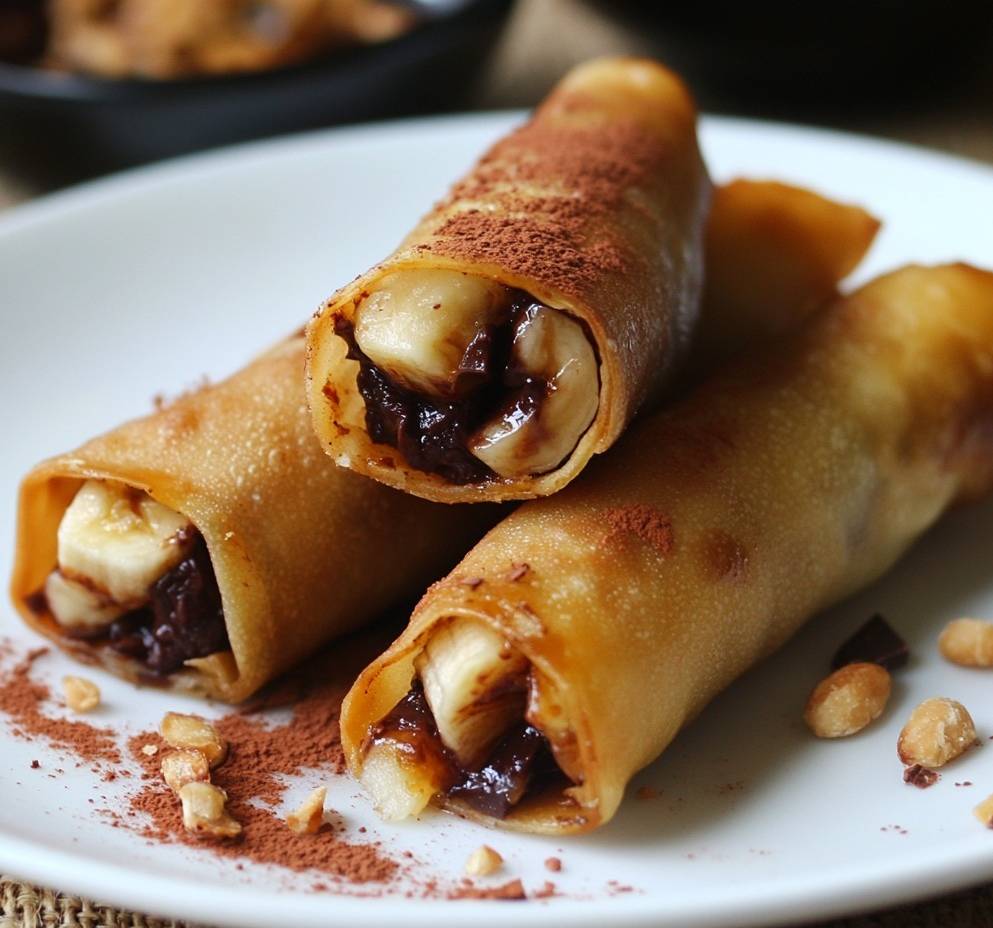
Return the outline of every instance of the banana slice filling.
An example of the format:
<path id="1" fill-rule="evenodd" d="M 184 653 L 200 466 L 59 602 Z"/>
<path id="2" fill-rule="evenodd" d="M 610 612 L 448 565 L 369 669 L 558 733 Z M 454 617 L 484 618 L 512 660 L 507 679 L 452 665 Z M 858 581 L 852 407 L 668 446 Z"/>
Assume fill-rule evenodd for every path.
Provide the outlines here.
<path id="1" fill-rule="evenodd" d="M 553 704 L 539 692 L 540 679 L 525 657 L 491 628 L 473 619 L 455 618 L 435 628 L 415 664 L 416 676 L 408 695 L 368 733 L 360 779 L 382 817 L 395 821 L 420 813 L 432 799 L 441 795 L 494 818 L 503 819 L 524 799 L 552 785 L 577 781 L 569 733 L 544 716 Z"/>
<path id="2" fill-rule="evenodd" d="M 583 324 L 561 311 L 542 304 L 528 294 L 475 275 L 444 269 L 407 270 L 387 274 L 358 301 L 352 321 L 338 317 L 335 331 L 349 343 L 349 358 L 359 361 L 358 388 L 366 406 L 366 429 L 373 440 L 399 449 L 410 465 L 456 484 L 476 483 L 538 475 L 553 470 L 567 458 L 594 420 L 599 402 L 598 359 Z"/>
<path id="3" fill-rule="evenodd" d="M 67 635 L 103 642 L 116 651 L 138 661 L 153 675 L 166 675 L 181 668 L 186 660 L 229 649 L 217 582 L 203 538 L 187 518 L 151 498 L 147 493 L 118 482 L 92 479 L 84 482 L 63 515 L 57 533 L 57 563 L 39 592 L 31 598 L 32 604 L 50 616 Z"/>

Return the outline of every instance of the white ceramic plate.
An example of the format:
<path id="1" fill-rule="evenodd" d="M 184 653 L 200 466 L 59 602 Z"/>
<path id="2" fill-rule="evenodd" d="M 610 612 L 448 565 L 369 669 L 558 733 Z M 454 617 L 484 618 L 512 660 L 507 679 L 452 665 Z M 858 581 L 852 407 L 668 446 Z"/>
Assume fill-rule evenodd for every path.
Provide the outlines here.
<path id="1" fill-rule="evenodd" d="M 881 583 L 813 622 L 783 652 L 741 680 L 632 785 L 660 789 L 659 799 L 627 801 L 616 820 L 597 834 L 564 842 L 489 833 L 437 813 L 404 827 L 379 827 L 347 778 L 333 780 L 329 801 L 353 828 L 364 823 L 393 849 L 413 848 L 428 868 L 456 880 L 469 851 L 486 839 L 507 857 L 504 879 L 520 876 L 528 888 L 542 885 L 544 857 L 558 853 L 566 866 L 554 879 L 564 897 L 517 904 L 403 899 L 403 888 L 376 900 L 307 892 L 308 881 L 251 864 L 242 872 L 200 850 L 153 845 L 95 815 L 86 798 L 110 790 L 84 768 L 50 778 L 26 769 L 39 755 L 46 770 L 60 766 L 56 751 L 5 735 L 0 743 L 0 870 L 144 911 L 214 924 L 319 926 L 509 924 L 719 925 L 787 922 L 889 904 L 993 878 L 993 836 L 972 819 L 971 807 L 993 789 L 993 746 L 971 752 L 926 792 L 904 786 L 894 748 L 897 731 L 914 703 L 937 693 L 959 698 L 973 711 L 983 740 L 993 733 L 992 676 L 949 666 L 938 658 L 934 642 L 945 620 L 962 614 L 993 615 L 989 549 L 993 504 L 950 516 Z M 0 467 L 0 568 L 9 570 L 16 482 L 32 463 L 147 409 L 155 391 L 176 392 L 204 375 L 222 376 L 302 321 L 323 297 L 388 251 L 410 225 L 485 146 L 519 117 L 503 115 L 409 122 L 323 133 L 239 148 L 138 171 L 57 195 L 0 218 L 0 390 L 4 443 Z M 818 131 L 714 118 L 703 127 L 706 152 L 718 180 L 739 174 L 783 178 L 867 205 L 887 223 L 859 279 L 908 260 L 966 259 L 993 267 L 993 171 L 926 152 Z M 844 742 L 819 742 L 806 735 L 799 717 L 804 700 L 839 641 L 877 609 L 908 637 L 915 656 L 880 724 Z M 101 677 L 107 705 L 100 720 L 146 729 L 182 700 Z M 0 606 L 0 633 L 30 642 L 7 604 Z M 51 656 L 38 663 L 39 672 L 54 680 L 71 668 L 66 658 Z"/>

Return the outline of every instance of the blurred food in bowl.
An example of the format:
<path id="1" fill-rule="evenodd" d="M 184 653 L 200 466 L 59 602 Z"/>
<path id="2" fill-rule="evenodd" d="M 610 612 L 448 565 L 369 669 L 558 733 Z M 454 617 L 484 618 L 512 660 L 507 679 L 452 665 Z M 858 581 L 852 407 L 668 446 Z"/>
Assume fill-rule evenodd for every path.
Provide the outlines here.
<path id="1" fill-rule="evenodd" d="M 0 60 L 25 63 L 40 57 L 44 50 L 47 31 L 45 13 L 42 0 L 0 0 Z"/>
<path id="2" fill-rule="evenodd" d="M 135 77 L 165 79 L 258 71 L 300 63 L 335 47 L 393 39 L 413 26 L 417 18 L 411 9 L 376 0 L 48 0 L 48 41 L 44 62 L 47 66 L 105 77 Z"/>
<path id="3" fill-rule="evenodd" d="M 0 162 L 18 172 L 24 184 L 46 190 L 114 169 L 229 143 L 353 121 L 457 110 L 466 105 L 511 7 L 510 0 L 250 0 L 0 0 L 0 34 L 21 37 L 0 60 Z M 64 8 L 66 18 L 56 27 L 50 14 Z M 73 39 L 71 25 L 79 20 L 85 28 Z"/>

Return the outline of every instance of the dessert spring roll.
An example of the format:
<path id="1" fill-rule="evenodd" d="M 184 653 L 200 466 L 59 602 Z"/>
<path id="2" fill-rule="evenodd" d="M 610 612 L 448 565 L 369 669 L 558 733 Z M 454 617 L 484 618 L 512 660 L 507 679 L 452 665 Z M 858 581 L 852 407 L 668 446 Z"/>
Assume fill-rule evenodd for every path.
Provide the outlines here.
<path id="1" fill-rule="evenodd" d="M 651 61 L 619 58 L 596 60 L 571 71 L 524 126 L 497 143 L 421 222 L 391 256 L 334 295 L 311 322 L 308 341 L 309 402 L 320 443 L 339 464 L 416 495 L 443 502 L 518 499 L 553 494 L 614 443 L 638 409 L 659 395 L 686 349 L 698 310 L 703 268 L 702 234 L 710 187 L 697 145 L 695 107 L 685 87 L 671 72 Z"/>
<path id="2" fill-rule="evenodd" d="M 299 336 L 280 345 L 226 381 L 198 391 L 31 470 L 21 486 L 12 597 L 24 620 L 75 656 L 101 665 L 131 680 L 155 682 L 237 702 L 329 640 L 362 624 L 448 570 L 495 518 L 494 507 L 438 507 L 334 467 L 316 444 L 306 406 L 303 380 L 304 340 Z"/>
<path id="3" fill-rule="evenodd" d="M 387 818 L 416 814 L 431 801 L 485 823 L 549 835 L 588 831 L 613 817 L 632 774 L 658 756 L 686 723 L 736 677 L 783 643 L 807 618 L 877 578 L 952 504 L 981 496 L 993 485 L 993 274 L 961 265 L 899 269 L 840 301 L 796 335 L 720 374 L 678 406 L 640 422 L 610 454 L 555 497 L 526 504 L 489 532 L 452 574 L 426 592 L 403 635 L 361 675 L 345 700 L 340 727 L 349 763 Z"/>

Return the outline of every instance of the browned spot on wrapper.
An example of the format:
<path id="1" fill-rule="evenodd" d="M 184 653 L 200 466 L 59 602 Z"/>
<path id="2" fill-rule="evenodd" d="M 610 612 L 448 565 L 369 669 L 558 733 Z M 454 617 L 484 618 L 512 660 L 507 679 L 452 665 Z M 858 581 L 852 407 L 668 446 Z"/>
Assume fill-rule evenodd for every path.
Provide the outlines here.
<path id="1" fill-rule="evenodd" d="M 178 438 L 193 433 L 199 428 L 200 423 L 198 411 L 190 404 L 184 401 L 185 398 L 181 398 L 175 402 L 159 410 L 159 429 L 161 433 L 174 438 Z"/>
<path id="2" fill-rule="evenodd" d="M 322 388 L 322 393 L 329 402 L 334 406 L 338 406 L 340 403 L 340 397 L 334 385 L 329 380 Z"/>
<path id="3" fill-rule="evenodd" d="M 604 539 L 604 544 L 613 544 L 627 536 L 634 536 L 653 548 L 663 557 L 671 553 L 674 542 L 673 529 L 670 519 L 654 507 L 642 504 L 607 509 L 602 515 L 608 526 L 608 531 Z"/>
<path id="4" fill-rule="evenodd" d="M 708 574 L 718 579 L 739 580 L 746 575 L 748 564 L 748 554 L 742 544 L 729 534 L 721 530 L 714 530 L 706 539 L 704 545 L 704 556 Z"/>

